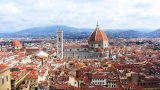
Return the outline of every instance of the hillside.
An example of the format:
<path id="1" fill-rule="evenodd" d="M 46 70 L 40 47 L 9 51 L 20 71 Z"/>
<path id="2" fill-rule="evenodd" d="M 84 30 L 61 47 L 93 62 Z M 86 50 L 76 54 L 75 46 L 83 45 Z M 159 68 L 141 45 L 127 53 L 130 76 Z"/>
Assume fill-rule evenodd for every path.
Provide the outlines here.
<path id="1" fill-rule="evenodd" d="M 154 31 L 146 34 L 146 37 L 155 38 L 160 37 L 160 29 L 158 29 Z"/>
<path id="2" fill-rule="evenodd" d="M 88 38 L 90 34 L 90 33 L 94 31 L 94 29 L 84 28 L 79 28 L 71 27 L 63 25 L 57 25 L 53 26 L 37 27 L 29 28 L 24 30 L 18 31 L 20 32 L 10 33 L 0 34 L 0 37 L 55 37 L 56 35 L 56 30 L 60 29 L 59 28 L 64 31 L 64 38 L 73 39 L 73 38 L 77 39 Z M 154 37 L 160 37 L 160 29 L 158 29 L 154 31 L 147 33 L 145 32 L 141 32 L 137 30 L 129 29 L 103 29 L 103 30 L 107 35 L 110 38 L 130 38 L 147 37 L 151 38 Z"/>
<path id="3" fill-rule="evenodd" d="M 70 27 L 62 25 L 57 25 L 53 26 L 39 27 L 35 27 L 27 29 L 14 33 L 13 32 L 13 36 L 18 37 L 55 37 L 56 31 L 56 30 L 60 29 L 63 30 L 64 34 L 64 38 L 77 38 L 81 37 L 82 38 L 86 38 L 86 37 L 91 31 L 91 29 L 83 28 L 78 28 Z"/>

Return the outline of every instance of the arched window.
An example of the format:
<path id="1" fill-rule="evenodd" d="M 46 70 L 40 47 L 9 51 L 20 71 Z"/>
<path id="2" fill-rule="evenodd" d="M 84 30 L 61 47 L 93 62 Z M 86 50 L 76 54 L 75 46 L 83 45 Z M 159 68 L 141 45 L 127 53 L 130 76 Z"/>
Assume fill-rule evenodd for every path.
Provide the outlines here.
<path id="1" fill-rule="evenodd" d="M 59 36 L 59 42 L 61 42 L 61 38 Z"/>

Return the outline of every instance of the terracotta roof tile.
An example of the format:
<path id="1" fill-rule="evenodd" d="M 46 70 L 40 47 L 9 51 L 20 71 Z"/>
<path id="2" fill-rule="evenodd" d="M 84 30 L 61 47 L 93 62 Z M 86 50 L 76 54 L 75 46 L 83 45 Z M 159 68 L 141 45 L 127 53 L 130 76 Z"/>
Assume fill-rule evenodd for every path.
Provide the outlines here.
<path id="1" fill-rule="evenodd" d="M 90 41 L 108 41 L 108 38 L 104 32 L 99 29 L 99 27 L 96 27 L 95 31 L 90 35 L 89 40 Z"/>

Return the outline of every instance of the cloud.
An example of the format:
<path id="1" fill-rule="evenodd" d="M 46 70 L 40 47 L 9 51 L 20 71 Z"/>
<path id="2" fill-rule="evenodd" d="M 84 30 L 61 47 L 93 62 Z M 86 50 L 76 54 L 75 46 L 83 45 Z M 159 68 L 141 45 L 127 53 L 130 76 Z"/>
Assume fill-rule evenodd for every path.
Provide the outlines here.
<path id="1" fill-rule="evenodd" d="M 101 28 L 153 28 L 151 29 L 159 28 L 160 18 L 160 0 L 1 0 L 0 7 L 0 20 L 1 18 L 0 25 L 0 32 L 12 32 L 23 29 L 36 26 L 42 26 L 49 25 L 60 24 L 78 27 L 85 27 L 94 28 L 97 21 L 98 20 Z"/>

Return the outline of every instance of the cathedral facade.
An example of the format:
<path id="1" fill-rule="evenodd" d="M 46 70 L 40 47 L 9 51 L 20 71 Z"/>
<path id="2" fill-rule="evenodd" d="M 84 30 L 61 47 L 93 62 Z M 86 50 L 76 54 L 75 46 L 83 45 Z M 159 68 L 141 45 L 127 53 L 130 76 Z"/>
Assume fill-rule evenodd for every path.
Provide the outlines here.
<path id="1" fill-rule="evenodd" d="M 84 45 L 64 45 L 64 47 L 63 44 L 63 42 L 61 41 L 61 44 L 60 41 L 61 40 L 64 40 L 62 39 L 64 38 L 59 36 L 59 35 L 64 36 L 62 35 L 61 35 L 62 33 L 63 35 L 63 32 L 59 33 L 57 33 L 57 56 L 58 58 L 62 58 L 71 59 L 71 58 L 84 59 L 95 58 L 95 59 L 103 57 L 109 57 L 109 53 L 108 49 L 107 49 L 109 45 L 109 41 L 108 38 L 105 33 L 101 30 L 100 31 L 99 25 L 97 25 L 94 31 L 95 32 L 92 32 L 88 40 L 88 44 Z M 63 52 L 63 54 L 59 53 L 59 52 Z M 62 47 L 63 45 L 63 49 L 59 49 L 62 48 L 61 45 Z M 63 51 L 59 51 L 59 50 L 63 50 Z M 63 55 L 64 56 L 61 56 L 62 54 Z M 61 55 L 59 55 L 60 54 L 61 54 Z"/>

